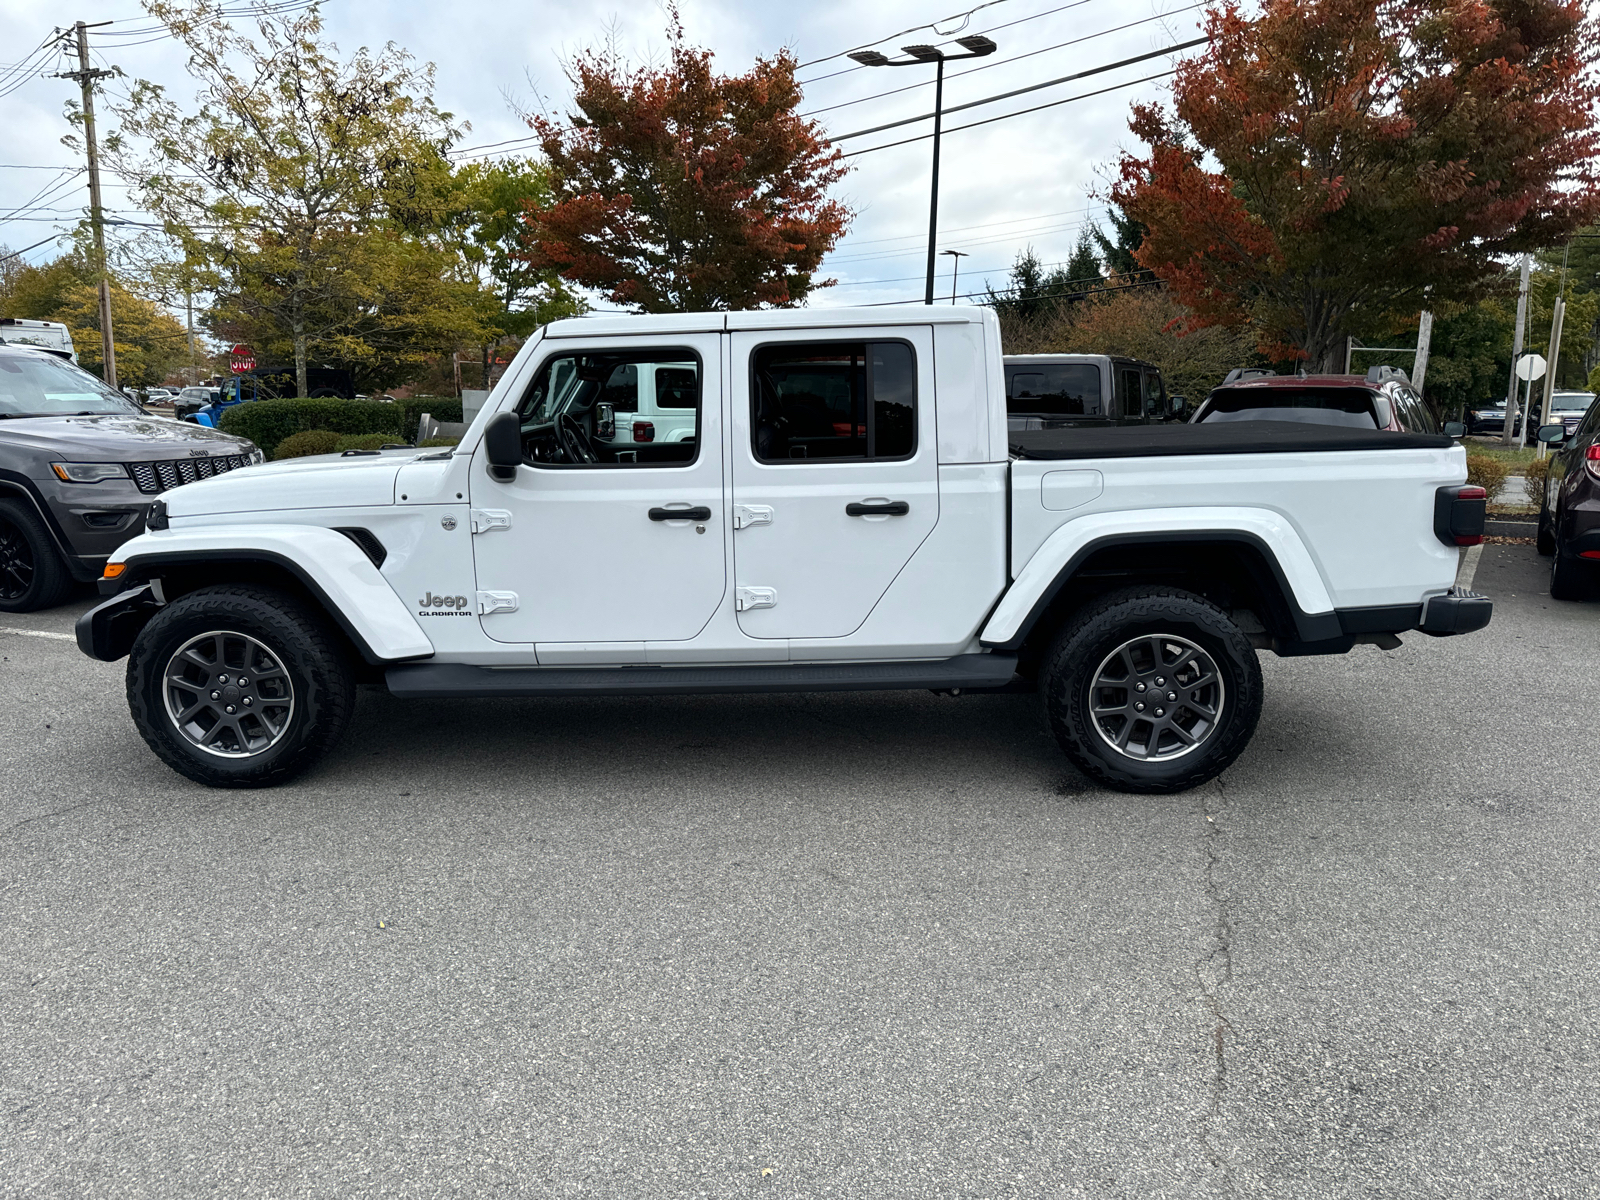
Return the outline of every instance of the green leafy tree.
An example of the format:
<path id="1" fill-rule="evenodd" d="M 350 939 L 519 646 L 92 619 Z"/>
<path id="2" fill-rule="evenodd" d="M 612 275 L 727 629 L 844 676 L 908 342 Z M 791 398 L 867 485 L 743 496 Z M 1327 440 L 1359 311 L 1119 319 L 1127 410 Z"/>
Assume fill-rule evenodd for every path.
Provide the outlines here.
<path id="1" fill-rule="evenodd" d="M 552 170 L 553 202 L 529 214 L 529 263 L 539 269 L 557 269 L 568 281 L 603 291 L 611 301 L 649 312 L 732 309 L 799 304 L 818 286 L 813 277 L 825 255 L 841 237 L 851 213 L 826 193 L 847 171 L 841 151 L 826 144 L 820 125 L 796 115 L 802 93 L 794 77 L 797 63 L 786 50 L 735 77 L 715 74 L 710 52 L 686 46 L 676 12 L 669 8 L 669 56 L 663 67 L 630 68 L 613 49 L 584 52 L 570 67 L 576 111 L 563 119 L 534 114 L 529 119 Z"/>
<path id="2" fill-rule="evenodd" d="M 1057 264 L 1048 271 L 1031 245 L 1018 254 L 1009 273 L 1007 283 L 998 291 L 991 286 L 987 288 L 987 301 L 1003 316 L 1016 320 L 1031 321 L 1040 319 L 1087 291 L 1089 286 L 1081 279 L 1074 280 L 1071 264 Z M 1097 269 L 1091 273 L 1095 279 L 1099 274 Z"/>
<path id="3" fill-rule="evenodd" d="M 1086 226 L 1081 232 L 1073 252 L 1066 265 L 1065 274 L 1070 283 L 1079 288 L 1086 288 L 1098 283 L 1102 276 L 1102 266 L 1100 258 L 1096 253 L 1090 226 Z"/>
<path id="4" fill-rule="evenodd" d="M 1150 277 L 1150 273 L 1141 268 L 1135 257 L 1147 232 L 1144 226 L 1117 207 L 1113 206 L 1107 209 L 1107 217 L 1112 227 L 1112 236 L 1108 236 L 1094 223 L 1090 228 L 1108 273 L 1120 282 Z"/>
<path id="5" fill-rule="evenodd" d="M 363 48 L 343 61 L 322 39 L 318 10 L 255 8 L 254 31 L 239 33 L 214 0 L 150 0 L 149 10 L 188 51 L 190 73 L 200 82 L 196 106 L 186 112 L 159 86 L 140 80 L 116 111 L 123 128 L 108 143 L 108 158 L 181 246 L 185 262 L 203 264 L 219 301 L 208 322 L 219 331 L 247 332 L 259 348 L 292 363 L 299 391 L 305 392 L 308 363 L 330 359 L 358 370 L 373 387 L 396 381 L 430 355 L 482 341 L 487 308 L 474 281 L 436 235 L 451 206 L 445 150 L 459 131 L 431 98 L 433 71 L 391 44 L 375 53 Z"/>

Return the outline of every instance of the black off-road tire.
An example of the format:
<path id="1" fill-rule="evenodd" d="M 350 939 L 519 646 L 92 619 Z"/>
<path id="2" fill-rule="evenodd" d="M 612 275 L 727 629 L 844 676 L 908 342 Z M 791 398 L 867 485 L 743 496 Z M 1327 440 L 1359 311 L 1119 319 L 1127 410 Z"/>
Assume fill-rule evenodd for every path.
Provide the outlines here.
<path id="1" fill-rule="evenodd" d="M 1087 777 L 1116 790 L 1141 793 L 1171 793 L 1193 788 L 1217 776 L 1237 758 L 1253 735 L 1262 707 L 1262 680 L 1259 662 L 1247 636 L 1216 606 L 1194 593 L 1168 588 L 1135 588 L 1109 593 L 1072 615 L 1044 663 L 1039 680 L 1051 728 L 1066 755 Z M 1196 648 L 1215 665 L 1221 698 L 1206 732 L 1190 750 L 1174 749 L 1172 757 L 1139 758 L 1110 744 L 1093 714 L 1097 677 L 1124 645 L 1167 637 Z M 1201 727 L 1197 712 L 1183 709 L 1187 697 L 1203 694 L 1186 692 L 1177 684 L 1174 711 L 1185 712 L 1194 730 Z M 1182 667 L 1181 649 L 1174 655 L 1174 666 Z"/>
<path id="2" fill-rule="evenodd" d="M 132 717 L 149 747 L 168 765 L 188 778 L 212 787 L 264 787 L 283 783 L 307 769 L 338 742 L 350 719 L 356 695 L 347 645 L 320 614 L 292 594 L 267 587 L 227 585 L 190 592 L 161 609 L 140 632 L 127 661 L 127 694 Z M 168 705 L 169 694 L 210 706 L 209 716 L 226 722 L 217 709 L 229 696 L 213 702 L 204 687 L 172 692 L 168 673 L 181 649 L 212 634 L 222 634 L 229 655 L 245 647 L 248 638 L 265 651 L 253 669 L 235 657 L 232 665 L 217 668 L 237 684 L 239 670 L 255 670 L 255 688 L 278 690 L 274 672 L 258 664 L 275 665 L 288 680 L 290 705 L 275 741 L 256 752 L 238 742 L 245 729 L 234 730 L 231 758 L 205 749 L 183 731 Z M 257 715 L 275 701 L 259 693 Z M 253 728 L 265 740 L 267 727 L 257 723 Z M 242 721 L 252 715 L 240 708 Z"/>
<path id="3" fill-rule="evenodd" d="M 53 607 L 64 602 L 72 592 L 73 580 L 49 533 L 35 511 L 23 501 L 0 498 L 0 612 L 21 613 Z"/>

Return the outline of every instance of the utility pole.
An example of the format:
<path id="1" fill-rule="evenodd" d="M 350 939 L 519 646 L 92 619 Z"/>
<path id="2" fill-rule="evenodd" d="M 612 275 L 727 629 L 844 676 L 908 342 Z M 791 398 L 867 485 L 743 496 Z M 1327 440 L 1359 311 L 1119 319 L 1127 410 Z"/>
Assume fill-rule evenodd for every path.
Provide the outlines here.
<path id="1" fill-rule="evenodd" d="M 1563 256 L 1562 270 L 1553 307 L 1551 332 L 1547 358 L 1548 365 L 1543 390 L 1543 400 L 1541 408 L 1541 424 L 1555 424 L 1552 404 L 1559 359 L 1560 346 L 1564 323 L 1565 307 L 1564 290 L 1570 246 L 1570 242 Z M 1547 448 L 1542 441 L 1539 445 L 1540 458 L 1544 458 Z M 1529 421 L 1525 421 L 1525 434 Z"/>
<path id="2" fill-rule="evenodd" d="M 99 310 L 103 349 L 104 379 L 112 388 L 117 386 L 109 281 L 107 270 L 93 100 L 94 82 L 98 79 L 113 75 L 114 71 L 90 69 L 87 29 L 112 22 L 100 22 L 93 26 L 80 21 L 75 26 L 79 71 L 59 73 L 57 77 L 74 79 L 81 86 L 90 198 L 90 213 L 94 245 L 95 267 L 99 285 Z"/>
<path id="3" fill-rule="evenodd" d="M 1519 293 L 1511 358 L 1512 365 L 1507 397 L 1507 413 L 1501 442 L 1504 447 L 1513 444 L 1518 411 L 1516 363 L 1522 353 L 1527 313 L 1531 263 L 1531 255 L 1524 254 L 1521 266 Z"/>
<path id="4" fill-rule="evenodd" d="M 1417 346 L 1412 374 L 1412 385 L 1420 396 L 1423 391 L 1431 345 L 1431 332 L 1433 321 L 1433 313 L 1424 309 L 1420 314 Z"/>

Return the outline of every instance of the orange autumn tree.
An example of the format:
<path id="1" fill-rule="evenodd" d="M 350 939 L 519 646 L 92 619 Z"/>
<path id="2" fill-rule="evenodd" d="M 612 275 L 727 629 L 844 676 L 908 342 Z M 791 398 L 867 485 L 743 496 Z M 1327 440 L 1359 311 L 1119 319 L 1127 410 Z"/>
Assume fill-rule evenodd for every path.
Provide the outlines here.
<path id="1" fill-rule="evenodd" d="M 1149 147 L 1148 155 L 1124 155 L 1111 197 L 1149 232 L 1135 257 L 1160 275 L 1192 313 L 1191 324 L 1250 325 L 1265 353 L 1302 358 L 1318 370 L 1341 370 L 1345 336 L 1374 330 L 1429 303 L 1478 300 L 1503 275 L 1495 261 L 1505 255 L 1556 244 L 1600 213 L 1595 65 L 1600 28 L 1580 0 L 1267 0 L 1254 20 L 1231 2 L 1207 13 L 1208 50 L 1178 68 L 1171 107 L 1136 105 L 1130 126 Z"/>
<path id="2" fill-rule="evenodd" d="M 556 268 L 566 280 L 605 292 L 612 301 L 645 312 L 741 309 L 798 304 L 818 285 L 812 277 L 842 234 L 851 213 L 826 193 L 847 171 L 839 151 L 826 147 L 819 126 L 795 115 L 802 94 L 794 78 L 796 62 L 786 50 L 737 77 L 714 74 L 710 52 L 685 46 L 676 13 L 669 8 L 669 61 L 662 67 L 629 68 L 612 49 L 585 52 L 571 66 L 576 112 L 561 120 L 535 115 L 528 117 L 552 170 L 553 203 L 528 212 L 527 257 L 535 268 Z"/>

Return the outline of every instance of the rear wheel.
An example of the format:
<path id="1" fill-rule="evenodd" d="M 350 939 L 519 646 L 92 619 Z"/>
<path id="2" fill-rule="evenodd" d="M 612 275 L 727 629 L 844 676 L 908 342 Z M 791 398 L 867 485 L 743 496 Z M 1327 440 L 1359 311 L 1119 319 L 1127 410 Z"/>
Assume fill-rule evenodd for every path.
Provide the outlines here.
<path id="1" fill-rule="evenodd" d="M 1214 605 L 1192 593 L 1168 589 L 1132 589 L 1108 595 L 1073 617 L 1048 657 L 1040 678 L 1051 726 L 1065 753 L 1082 772 L 1106 786 L 1129 792 L 1163 793 L 1185 790 L 1214 778 L 1238 757 L 1254 732 L 1262 704 L 1261 668 L 1248 638 Z"/>
<path id="2" fill-rule="evenodd" d="M 11 499 L 0 499 L 0 612 L 22 613 L 55 606 L 65 601 L 72 589 L 72 578 L 38 515 L 24 503 Z"/>
<path id="3" fill-rule="evenodd" d="M 1562 556 L 1558 547 L 1553 550 L 1552 566 L 1549 590 L 1553 599 L 1574 601 L 1587 599 L 1593 589 L 1593 573 L 1587 569 L 1588 565 L 1570 557 Z"/>
<path id="4" fill-rule="evenodd" d="M 354 685 L 344 644 L 318 614 L 292 595 L 267 588 L 225 585 L 189 593 L 160 610 L 141 631 L 128 658 L 127 689 L 130 709 L 142 736 L 162 761 L 190 779 L 218 787 L 258 787 L 284 782 L 308 768 L 340 739 L 354 704 Z"/>
<path id="5" fill-rule="evenodd" d="M 1542 496 L 1536 531 L 1536 550 L 1539 555 L 1547 557 L 1556 554 L 1556 545 L 1554 529 L 1554 520 L 1549 511 L 1548 502 L 1548 493 Z"/>

